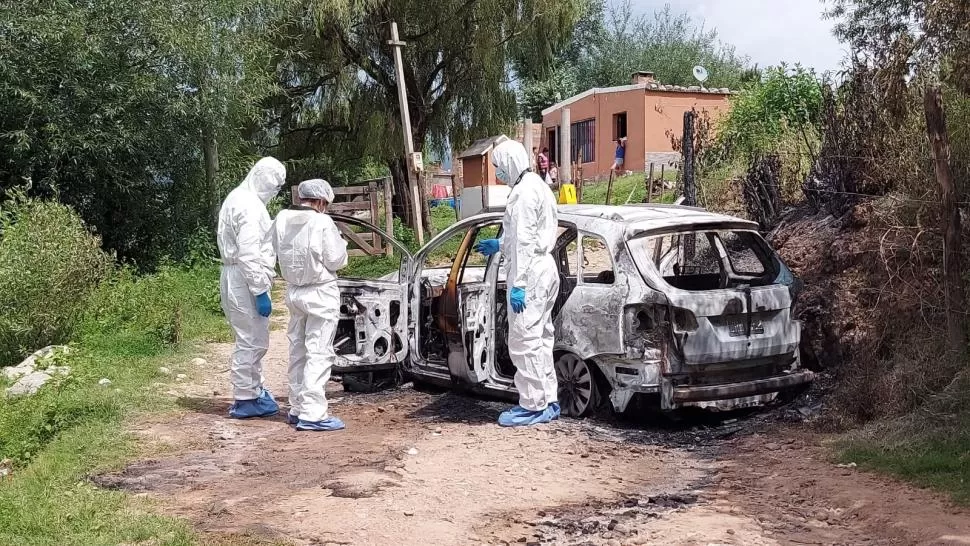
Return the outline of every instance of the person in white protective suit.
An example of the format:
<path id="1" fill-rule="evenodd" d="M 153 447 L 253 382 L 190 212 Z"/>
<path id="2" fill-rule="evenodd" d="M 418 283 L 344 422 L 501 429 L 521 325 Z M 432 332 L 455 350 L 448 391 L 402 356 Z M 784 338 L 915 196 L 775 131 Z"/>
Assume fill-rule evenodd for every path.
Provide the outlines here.
<path id="1" fill-rule="evenodd" d="M 553 358 L 554 332 L 552 313 L 559 289 L 559 276 L 555 260 L 551 254 L 557 238 L 558 223 L 556 199 L 543 178 L 531 171 L 529 157 L 523 145 L 516 141 L 505 141 L 493 149 L 492 161 L 497 171 L 497 177 L 511 187 L 502 224 L 502 238 L 483 240 L 476 245 L 476 250 L 488 256 L 501 251 L 506 257 L 508 296 L 508 349 L 516 371 L 514 382 L 519 394 L 519 405 L 501 413 L 498 423 L 503 426 L 521 426 L 548 422 L 559 417 L 558 387 Z"/>
<path id="2" fill-rule="evenodd" d="M 285 181 L 285 166 L 276 159 L 266 156 L 257 162 L 239 186 L 229 193 L 222 205 L 218 218 L 217 241 L 222 261 L 220 288 L 222 307 L 234 333 L 235 343 L 231 358 L 230 372 L 234 401 L 229 411 L 230 416 L 236 418 L 264 417 L 276 414 L 279 408 L 270 392 L 263 387 L 262 360 L 269 346 L 269 319 L 272 309 L 269 293 L 275 273 L 275 258 L 271 245 L 264 239 L 271 223 L 266 205 L 279 191 Z"/>
<path id="3" fill-rule="evenodd" d="M 289 394 L 290 410 L 288 420 L 298 430 L 325 431 L 344 429 L 345 425 L 339 418 L 329 415 L 325 391 L 336 356 L 333 343 L 339 317 L 340 297 L 336 272 L 347 265 L 347 247 L 334 222 L 324 211 L 335 197 L 329 182 L 318 179 L 301 182 L 297 190 L 302 205 L 280 212 L 270 230 L 273 246 L 278 258 L 281 274 L 288 284 L 286 303 L 291 316 L 288 330 L 289 348 Z"/>

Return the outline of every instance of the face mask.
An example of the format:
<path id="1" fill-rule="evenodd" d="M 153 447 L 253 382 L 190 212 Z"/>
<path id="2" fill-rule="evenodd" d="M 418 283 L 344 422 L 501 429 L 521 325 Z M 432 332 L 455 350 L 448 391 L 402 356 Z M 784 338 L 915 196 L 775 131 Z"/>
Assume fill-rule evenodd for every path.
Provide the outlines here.
<path id="1" fill-rule="evenodd" d="M 511 182 L 511 178 L 508 172 L 507 172 L 502 168 L 497 168 L 496 173 L 496 177 L 502 182 L 508 186 Z"/>

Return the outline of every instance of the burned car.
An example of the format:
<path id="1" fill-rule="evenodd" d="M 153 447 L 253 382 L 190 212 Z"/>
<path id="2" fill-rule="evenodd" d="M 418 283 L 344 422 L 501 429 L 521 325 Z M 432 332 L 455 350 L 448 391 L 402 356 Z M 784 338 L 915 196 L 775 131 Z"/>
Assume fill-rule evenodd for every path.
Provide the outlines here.
<path id="1" fill-rule="evenodd" d="M 601 206 L 575 205 L 559 207 L 559 236 L 554 252 L 560 271 L 560 293 L 554 307 L 556 369 L 563 413 L 581 417 L 607 401 L 617 412 L 625 411 L 635 397 L 666 411 L 689 406 L 730 409 L 767 403 L 779 393 L 811 382 L 814 374 L 799 367 L 800 323 L 792 317 L 792 304 L 799 286 L 791 271 L 761 236 L 753 222 L 700 209 L 668 205 Z M 506 282 L 501 253 L 486 259 L 472 250 L 477 241 L 496 236 L 501 226 L 502 213 L 486 213 L 454 223 L 412 256 L 399 244 L 394 245 L 403 258 L 397 272 L 375 280 L 340 279 L 342 303 L 337 338 L 338 362 L 334 373 L 357 374 L 402 368 L 416 381 L 514 398 L 513 367 L 506 348 Z M 353 219 L 337 217 L 338 222 L 362 223 Z"/>

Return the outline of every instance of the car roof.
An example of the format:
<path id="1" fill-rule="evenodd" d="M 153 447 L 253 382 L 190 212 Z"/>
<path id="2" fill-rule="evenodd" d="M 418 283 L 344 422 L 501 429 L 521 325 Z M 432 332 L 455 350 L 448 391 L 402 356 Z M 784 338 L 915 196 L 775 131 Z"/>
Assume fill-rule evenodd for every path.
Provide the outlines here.
<path id="1" fill-rule="evenodd" d="M 654 204 L 616 206 L 600 205 L 562 205 L 558 207 L 560 219 L 586 224 L 591 227 L 597 223 L 607 222 L 622 225 L 627 236 L 632 237 L 647 233 L 676 231 L 685 228 L 697 228 L 757 229 L 757 223 L 736 217 L 711 212 L 701 208 L 676 205 Z"/>

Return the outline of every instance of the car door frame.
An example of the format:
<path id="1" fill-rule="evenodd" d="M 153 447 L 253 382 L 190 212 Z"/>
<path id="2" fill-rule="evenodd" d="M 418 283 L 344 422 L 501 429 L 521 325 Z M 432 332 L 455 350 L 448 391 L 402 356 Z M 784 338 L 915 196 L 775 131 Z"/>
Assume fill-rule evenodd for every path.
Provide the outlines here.
<path id="1" fill-rule="evenodd" d="M 337 284 L 340 291 L 340 308 L 338 320 L 353 320 L 355 325 L 355 353 L 351 355 L 338 353 L 333 372 L 340 374 L 396 369 L 410 356 L 410 280 L 414 265 L 414 257 L 403 244 L 370 222 L 342 214 L 328 214 L 334 222 L 364 228 L 389 242 L 396 252 L 400 253 L 401 261 L 396 280 L 348 278 L 338 277 Z M 392 303 L 399 300 L 399 309 L 397 320 L 393 320 Z M 373 336 L 374 331 L 389 334 L 386 336 Z M 344 340 L 334 339 L 335 347 Z M 366 313 L 350 312 L 362 308 Z M 379 350 L 382 343 L 386 344 L 383 353 Z M 400 349 L 394 350 L 396 344 L 400 344 Z"/>
<path id="2" fill-rule="evenodd" d="M 485 274 L 481 282 L 474 283 L 474 287 L 458 286 L 458 316 L 462 333 L 462 354 L 458 355 L 453 362 L 449 353 L 448 373 L 452 380 L 472 384 L 479 384 L 489 379 L 494 360 L 494 301 L 498 266 L 500 254 L 495 254 L 487 261 Z M 489 224 L 500 223 L 504 213 L 496 212 L 481 214 L 461 220 L 445 229 L 422 247 L 413 257 L 410 287 L 411 293 L 409 315 L 415 317 L 410 328 L 410 356 L 412 372 L 436 374 L 437 370 L 432 367 L 420 353 L 420 330 L 416 320 L 420 316 L 421 296 L 421 275 L 424 263 L 430 253 L 459 233 L 464 233 L 463 244 L 470 231 L 480 229 Z M 468 296 L 468 291 L 461 288 L 473 288 L 486 292 L 485 299 L 491 301 L 491 305 L 478 310 L 489 314 L 488 325 L 481 334 L 487 336 L 484 340 L 480 337 L 476 340 L 477 346 L 485 346 L 485 362 L 476 362 L 472 369 L 468 368 L 465 334 L 469 327 L 461 295 Z M 452 262 L 452 268 L 459 257 L 455 256 Z"/>
<path id="3" fill-rule="evenodd" d="M 559 310 L 555 320 L 556 332 L 556 350 L 565 350 L 576 354 L 579 358 L 588 359 L 601 354 L 622 354 L 624 350 L 623 337 L 623 309 L 628 291 L 625 274 L 618 266 L 618 253 L 626 250 L 609 237 L 596 232 L 585 226 L 572 226 L 577 236 L 564 246 L 564 251 L 573 240 L 577 246 L 576 258 L 577 283 Z M 585 251 L 583 243 L 583 237 L 593 238 L 602 242 L 607 250 L 614 275 L 613 283 L 605 284 L 585 282 Z"/>

